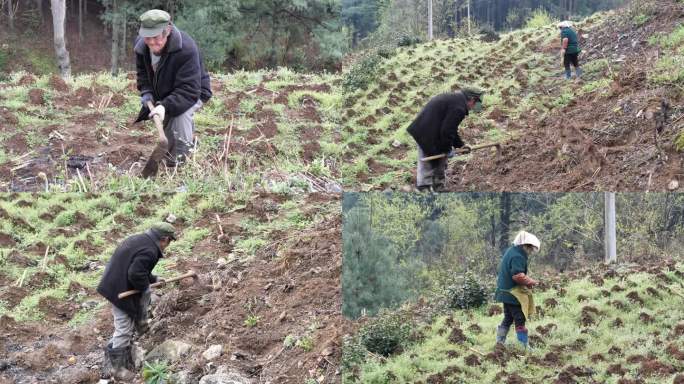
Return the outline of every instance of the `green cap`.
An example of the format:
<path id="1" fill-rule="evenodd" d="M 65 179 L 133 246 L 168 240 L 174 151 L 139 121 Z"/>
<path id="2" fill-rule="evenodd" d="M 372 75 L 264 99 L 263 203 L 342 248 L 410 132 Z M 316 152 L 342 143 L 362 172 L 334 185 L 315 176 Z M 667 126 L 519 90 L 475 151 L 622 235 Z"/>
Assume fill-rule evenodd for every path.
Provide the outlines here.
<path id="1" fill-rule="evenodd" d="M 178 240 L 176 239 L 176 235 L 175 228 L 169 223 L 165 222 L 161 222 L 153 225 L 151 228 L 153 230 L 163 237 L 169 237 L 173 240 Z"/>
<path id="2" fill-rule="evenodd" d="M 153 9 L 147 11 L 141 15 L 139 19 L 141 23 L 139 34 L 142 37 L 154 37 L 161 34 L 170 21 L 170 15 L 165 11 L 157 9 Z"/>
<path id="3" fill-rule="evenodd" d="M 476 88 L 472 87 L 466 87 L 468 88 L 463 88 L 462 91 L 465 96 L 470 99 L 474 99 L 477 101 L 481 101 L 481 98 L 484 93 L 481 89 Z"/>

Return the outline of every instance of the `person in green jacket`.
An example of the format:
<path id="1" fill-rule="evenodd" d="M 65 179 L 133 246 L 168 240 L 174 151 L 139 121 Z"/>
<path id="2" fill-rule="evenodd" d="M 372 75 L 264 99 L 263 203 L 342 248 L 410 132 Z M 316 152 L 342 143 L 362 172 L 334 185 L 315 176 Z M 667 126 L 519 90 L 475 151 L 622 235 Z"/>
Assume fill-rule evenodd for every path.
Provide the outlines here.
<path id="1" fill-rule="evenodd" d="M 538 282 L 528 276 L 528 256 L 534 252 L 538 251 L 540 247 L 540 241 L 535 235 L 522 231 L 516 235 L 512 246 L 505 251 L 499 269 L 498 274 L 496 296 L 496 301 L 503 303 L 504 315 L 504 319 L 497 329 L 496 342 L 501 344 L 505 343 L 506 337 L 512 324 L 515 323 L 516 334 L 519 342 L 526 348 L 528 347 L 528 332 L 525 326 L 526 319 L 519 302 L 509 291 L 518 285 L 530 288 L 538 284 Z"/>
<path id="2" fill-rule="evenodd" d="M 561 39 L 561 55 L 563 59 L 563 65 L 565 69 L 565 78 L 570 79 L 572 74 L 571 69 L 571 63 L 575 68 L 576 77 L 579 78 L 582 73 L 578 60 L 579 53 L 581 52 L 579 45 L 577 33 L 572 29 L 569 21 L 563 21 L 558 24 L 558 28 L 560 29 Z"/>

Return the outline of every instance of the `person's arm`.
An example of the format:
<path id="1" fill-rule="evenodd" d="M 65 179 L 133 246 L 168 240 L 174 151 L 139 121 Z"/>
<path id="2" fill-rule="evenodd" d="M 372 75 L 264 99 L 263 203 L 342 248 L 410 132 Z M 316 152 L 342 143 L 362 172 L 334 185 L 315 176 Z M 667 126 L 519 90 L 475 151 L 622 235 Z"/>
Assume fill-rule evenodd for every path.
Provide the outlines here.
<path id="1" fill-rule="evenodd" d="M 566 37 L 562 39 L 562 49 L 564 52 L 567 48 L 569 43 L 569 39 Z"/>
<path id="2" fill-rule="evenodd" d="M 517 284 L 522 286 L 531 287 L 538 284 L 535 280 L 531 278 L 525 273 L 526 269 L 526 263 L 522 256 L 515 256 L 511 258 L 511 273 L 513 281 Z"/>
<path id="3" fill-rule="evenodd" d="M 173 90 L 170 94 L 160 101 L 168 115 L 172 117 L 179 116 L 195 104 L 200 97 L 201 87 L 201 72 L 198 53 L 195 51 L 185 55 L 188 57 L 179 58 L 183 63 L 177 72 L 174 81 Z"/>
<path id="4" fill-rule="evenodd" d="M 528 287 L 532 287 L 538 284 L 539 283 L 535 280 L 531 278 L 524 273 L 523 274 L 522 272 L 512 276 L 513 279 L 516 284 Z"/>
<path id="5" fill-rule="evenodd" d="M 446 153 L 450 151 L 451 147 L 460 148 L 465 145 L 458 133 L 458 127 L 466 115 L 459 109 L 451 109 L 442 123 L 440 130 L 441 143 L 439 143 L 441 149 Z"/>
<path id="6" fill-rule="evenodd" d="M 133 260 L 128 269 L 127 273 L 129 282 L 133 287 L 133 288 L 144 292 L 149 286 L 151 282 L 151 272 L 156 264 L 156 257 L 150 252 L 142 252 L 134 256 Z"/>

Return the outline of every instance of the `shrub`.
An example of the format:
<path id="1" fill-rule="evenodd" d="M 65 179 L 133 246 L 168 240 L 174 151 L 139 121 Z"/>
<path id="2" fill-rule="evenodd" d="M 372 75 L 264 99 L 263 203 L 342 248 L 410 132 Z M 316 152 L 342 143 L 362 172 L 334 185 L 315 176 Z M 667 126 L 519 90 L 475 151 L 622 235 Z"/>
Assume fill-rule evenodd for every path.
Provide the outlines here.
<path id="1" fill-rule="evenodd" d="M 346 334 L 343 338 L 343 344 L 341 360 L 341 366 L 343 371 L 347 370 L 351 370 L 355 367 L 364 363 L 366 359 L 367 351 L 360 341 L 358 335 L 353 337 Z"/>
<path id="2" fill-rule="evenodd" d="M 343 77 L 342 86 L 345 93 L 350 93 L 360 89 L 365 89 L 370 82 L 374 79 L 377 68 L 381 60 L 380 56 L 376 54 L 372 54 L 354 65 L 351 68 Z"/>
<path id="3" fill-rule="evenodd" d="M 551 16 L 548 11 L 542 8 L 538 8 L 540 9 L 535 10 L 530 17 L 526 22 L 525 27 L 528 28 L 541 28 L 553 24 L 555 20 Z"/>
<path id="4" fill-rule="evenodd" d="M 472 273 L 466 272 L 464 275 L 456 277 L 457 283 L 447 286 L 445 290 L 445 295 L 448 307 L 454 309 L 463 309 L 476 308 L 484 305 L 487 301 L 486 289 L 476 278 Z"/>
<path id="5" fill-rule="evenodd" d="M 422 39 L 420 37 L 403 34 L 397 40 L 397 46 L 401 47 L 405 47 L 412 46 L 422 43 Z"/>
<path id="6" fill-rule="evenodd" d="M 402 316 L 383 310 L 376 318 L 361 328 L 359 332 L 360 342 L 368 351 L 384 356 L 389 356 L 395 353 L 403 351 L 403 347 L 408 341 L 412 327 L 410 322 Z"/>

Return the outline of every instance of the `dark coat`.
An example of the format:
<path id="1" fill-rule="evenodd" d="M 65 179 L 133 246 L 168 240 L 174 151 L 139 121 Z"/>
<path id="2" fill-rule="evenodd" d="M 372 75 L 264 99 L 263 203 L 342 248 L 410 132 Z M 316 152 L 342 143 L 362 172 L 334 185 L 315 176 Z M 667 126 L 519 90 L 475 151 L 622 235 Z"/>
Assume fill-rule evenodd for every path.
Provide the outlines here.
<path id="1" fill-rule="evenodd" d="M 447 153 L 451 150 L 451 147 L 459 148 L 465 146 L 458 133 L 458 126 L 468 114 L 466 95 L 460 92 L 439 95 L 431 99 L 408 128 L 408 131 L 423 151 L 426 156 L 430 156 Z"/>
<path id="2" fill-rule="evenodd" d="M 175 117 L 184 113 L 199 100 L 205 103 L 211 98 L 210 78 L 205 68 L 197 46 L 193 39 L 187 34 L 174 26 L 169 37 L 158 65 L 157 72 L 153 71 L 149 47 L 144 44 L 144 39 L 139 36 L 136 40 L 134 50 L 136 56 L 137 78 L 137 87 L 141 94 L 152 92 L 155 101 L 159 101 L 165 108 L 167 117 Z M 148 119 L 149 111 L 147 107 L 143 107 L 136 122 Z"/>
<path id="3" fill-rule="evenodd" d="M 148 289 L 149 285 L 157 281 L 157 277 L 150 273 L 163 255 L 158 243 L 159 237 L 153 230 L 149 230 L 144 233 L 131 236 L 125 239 L 116 249 L 105 269 L 104 274 L 96 290 L 114 305 L 134 318 L 139 318 L 140 312 L 140 294 L 133 295 L 123 299 L 117 297 L 119 293 L 134 289 L 142 291 Z"/>
<path id="4" fill-rule="evenodd" d="M 503 256 L 501 263 L 499 267 L 497 283 L 496 301 L 509 304 L 520 305 L 517 299 L 512 295 L 505 291 L 508 291 L 517 285 L 512 277 L 520 273 L 528 274 L 528 258 L 527 254 L 521 245 L 513 246 L 507 249 Z"/>

